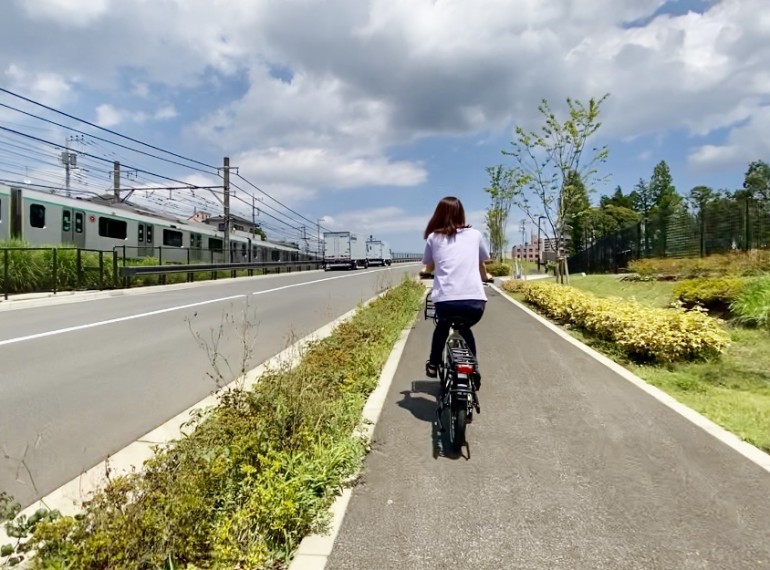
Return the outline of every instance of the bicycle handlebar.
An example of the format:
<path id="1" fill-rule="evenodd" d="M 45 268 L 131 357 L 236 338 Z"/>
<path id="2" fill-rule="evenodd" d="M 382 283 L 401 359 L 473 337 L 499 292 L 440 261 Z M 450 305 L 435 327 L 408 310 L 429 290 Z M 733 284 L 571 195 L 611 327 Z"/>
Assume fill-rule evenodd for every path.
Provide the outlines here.
<path id="1" fill-rule="evenodd" d="M 420 271 L 419 275 L 421 279 L 429 279 L 434 278 L 434 274 L 432 273 L 424 272 Z M 483 279 L 482 282 L 485 283 L 494 283 L 494 279 L 493 277 L 489 279 Z"/>

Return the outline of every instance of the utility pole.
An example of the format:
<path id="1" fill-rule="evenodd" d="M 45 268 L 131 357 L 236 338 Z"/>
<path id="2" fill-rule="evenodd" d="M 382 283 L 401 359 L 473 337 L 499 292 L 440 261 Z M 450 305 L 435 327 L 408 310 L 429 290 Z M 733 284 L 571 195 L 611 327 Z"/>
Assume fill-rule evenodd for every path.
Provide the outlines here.
<path id="1" fill-rule="evenodd" d="M 120 161 L 114 161 L 113 170 L 113 182 L 114 202 L 116 203 L 120 202 Z"/>
<path id="2" fill-rule="evenodd" d="M 228 263 L 232 262 L 232 257 L 230 249 L 230 168 L 231 170 L 229 157 L 224 157 L 223 176 L 224 183 L 223 187 L 224 191 L 224 198 L 223 202 L 224 208 L 224 221 L 223 225 L 224 231 L 224 245 L 225 258 Z"/>
<path id="3" fill-rule="evenodd" d="M 76 167 L 77 161 L 75 153 L 71 153 L 69 149 L 69 138 L 65 138 L 65 149 L 61 154 L 61 161 L 65 168 L 65 182 L 66 196 L 71 197 L 70 185 L 71 175 L 71 168 Z"/>

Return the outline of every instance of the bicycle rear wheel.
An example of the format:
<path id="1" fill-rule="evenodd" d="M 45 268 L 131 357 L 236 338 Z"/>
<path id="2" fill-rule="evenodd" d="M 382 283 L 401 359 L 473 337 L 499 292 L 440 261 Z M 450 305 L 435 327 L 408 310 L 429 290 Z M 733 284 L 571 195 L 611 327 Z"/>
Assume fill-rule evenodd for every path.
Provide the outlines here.
<path id="1" fill-rule="evenodd" d="M 453 453 L 459 453 L 466 440 L 467 410 L 464 405 L 462 406 L 455 406 L 450 411 L 449 439 L 450 447 Z"/>

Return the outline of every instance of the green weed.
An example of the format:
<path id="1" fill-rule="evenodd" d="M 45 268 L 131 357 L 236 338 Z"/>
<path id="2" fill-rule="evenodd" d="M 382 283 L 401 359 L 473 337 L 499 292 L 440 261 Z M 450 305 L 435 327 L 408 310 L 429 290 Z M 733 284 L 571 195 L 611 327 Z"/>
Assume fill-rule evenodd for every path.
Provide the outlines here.
<path id="1" fill-rule="evenodd" d="M 404 327 L 414 318 L 425 287 L 407 278 L 337 328 L 331 336 L 308 347 L 295 368 L 284 367 L 265 374 L 252 389 L 235 388 L 224 391 L 216 407 L 197 416 L 187 437 L 158 448 L 141 472 L 114 478 L 87 503 L 78 517 L 61 517 L 39 523 L 29 544 L 36 550 L 35 567 L 77 570 L 95 568 L 127 569 L 186 568 L 284 568 L 303 536 L 326 528 L 329 506 L 365 454 L 365 443 L 354 435 L 366 397 L 375 386 L 384 362 Z"/>

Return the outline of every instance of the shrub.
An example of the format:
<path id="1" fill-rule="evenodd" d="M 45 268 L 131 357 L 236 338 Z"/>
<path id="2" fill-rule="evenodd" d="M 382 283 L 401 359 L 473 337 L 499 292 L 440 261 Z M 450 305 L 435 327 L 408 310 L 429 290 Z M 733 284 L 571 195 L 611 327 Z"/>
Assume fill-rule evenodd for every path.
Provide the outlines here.
<path id="1" fill-rule="evenodd" d="M 748 283 L 731 303 L 730 308 L 739 323 L 751 326 L 764 327 L 770 326 L 770 277 L 765 277 L 749 283 Z"/>
<path id="2" fill-rule="evenodd" d="M 489 274 L 495 277 L 510 276 L 512 271 L 512 267 L 510 264 L 499 262 L 494 262 L 486 264 L 486 269 Z"/>
<path id="3" fill-rule="evenodd" d="M 718 321 L 699 311 L 686 311 L 682 309 L 646 308 L 634 302 L 615 298 L 600 298 L 568 286 L 536 282 L 523 287 L 526 301 L 537 306 L 547 315 L 560 322 L 575 325 L 598 339 L 611 342 L 620 347 L 632 359 L 643 362 L 666 362 L 702 359 L 719 355 L 728 345 L 728 335 Z"/>
<path id="4" fill-rule="evenodd" d="M 521 292 L 527 284 L 528 282 L 524 280 L 510 279 L 502 282 L 501 286 L 505 291 L 512 292 Z"/>
<path id="5" fill-rule="evenodd" d="M 53 249 L 56 249 L 57 265 L 56 286 L 57 290 L 68 290 L 80 288 L 99 288 L 99 254 L 95 252 L 81 252 L 81 265 L 83 269 L 79 281 L 77 263 L 77 252 L 64 246 L 40 246 L 48 249 L 20 249 L 8 252 L 8 287 L 10 293 L 25 293 L 51 290 L 53 286 Z M 108 251 L 103 258 L 103 283 L 105 287 L 112 287 L 112 255 Z M 28 243 L 15 241 L 0 242 L 0 248 L 32 248 Z M 4 254 L 0 254 L 0 290 L 4 290 Z"/>
<path id="6" fill-rule="evenodd" d="M 745 278 L 735 277 L 720 277 L 716 278 L 704 278 L 685 280 L 678 283 L 673 288 L 673 298 L 687 307 L 702 306 L 707 309 L 719 312 L 726 312 L 730 304 L 738 295 L 747 282 Z"/>
<path id="7" fill-rule="evenodd" d="M 770 270 L 770 251 L 757 250 L 749 252 L 735 252 L 723 254 L 717 254 L 701 258 L 658 258 L 634 260 L 628 263 L 629 270 L 642 276 L 654 276 L 660 278 L 692 279 L 700 277 L 730 275 L 743 276 L 759 275 Z"/>

